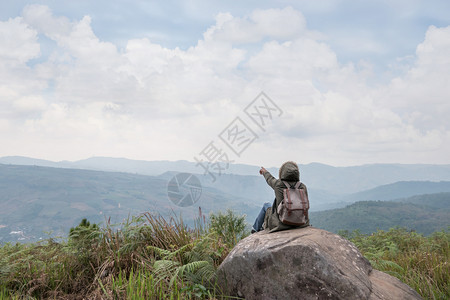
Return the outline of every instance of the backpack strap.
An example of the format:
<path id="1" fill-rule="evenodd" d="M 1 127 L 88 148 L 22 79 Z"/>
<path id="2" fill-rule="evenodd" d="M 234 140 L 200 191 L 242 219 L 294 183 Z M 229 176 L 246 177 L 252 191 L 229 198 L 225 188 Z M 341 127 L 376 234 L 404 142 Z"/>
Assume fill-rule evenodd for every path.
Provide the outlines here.
<path id="1" fill-rule="evenodd" d="M 298 189 L 300 187 L 301 183 L 300 181 L 296 182 L 295 186 L 293 187 L 287 182 L 286 181 L 282 181 L 288 189 L 291 188 L 291 189 L 293 188 Z"/>
<path id="2" fill-rule="evenodd" d="M 300 190 L 300 199 L 302 204 L 304 216 L 308 219 L 308 215 L 309 203 L 307 206 L 307 200 L 304 198 L 307 197 L 303 189 L 301 192 Z"/>
<path id="3" fill-rule="evenodd" d="M 290 195 L 288 191 L 290 189 L 291 189 L 290 185 L 285 181 L 281 181 L 284 183 L 288 190 L 285 190 L 284 193 L 285 197 L 287 197 L 287 203 L 284 204 L 287 205 L 289 211 L 291 207 L 291 202 Z"/>
<path id="4" fill-rule="evenodd" d="M 292 187 L 285 181 L 282 181 L 284 184 L 288 189 Z"/>

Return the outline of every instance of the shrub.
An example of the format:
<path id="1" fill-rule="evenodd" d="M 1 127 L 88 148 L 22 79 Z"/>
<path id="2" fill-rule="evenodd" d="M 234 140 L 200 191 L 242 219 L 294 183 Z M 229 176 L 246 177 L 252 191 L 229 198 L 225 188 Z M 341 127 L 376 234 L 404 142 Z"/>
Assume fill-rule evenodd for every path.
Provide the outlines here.
<path id="1" fill-rule="evenodd" d="M 167 219 L 147 213 L 136 218 L 132 218 L 122 224 L 112 225 L 108 223 L 102 228 L 84 219 L 77 227 L 71 229 L 67 240 L 57 243 L 50 239 L 43 242 L 31 244 L 6 244 L 0 247 L 0 299 L 35 297 L 41 299 L 51 298 L 82 299 L 201 299 L 215 298 L 220 295 L 215 286 L 215 271 L 230 250 L 223 240 L 236 242 L 242 230 L 232 231 L 232 238 L 222 231 L 219 239 L 217 232 L 208 228 L 189 228 L 183 224 L 181 217 Z M 233 215 L 223 221 L 230 220 L 239 226 L 244 221 Z"/>
<path id="2" fill-rule="evenodd" d="M 213 213 L 211 214 L 209 219 L 210 221 L 209 225 L 210 231 L 216 233 L 225 243 L 228 247 L 232 248 L 236 245 L 238 241 L 245 237 L 249 234 L 245 220 L 245 215 L 240 216 L 234 213 L 232 210 L 228 209 L 225 213 L 219 212 L 215 214 Z"/>
<path id="3" fill-rule="evenodd" d="M 426 237 L 413 231 L 409 231 L 404 228 L 393 228 L 388 231 L 380 230 L 370 235 L 362 234 L 358 231 L 348 232 L 339 232 L 345 237 L 349 239 L 356 245 L 366 258 L 370 260 L 374 268 L 392 275 L 398 278 L 413 288 L 426 299 L 450 299 L 450 287 L 448 283 L 450 280 L 449 250 L 450 232 L 446 231 L 436 232 L 430 236 Z"/>

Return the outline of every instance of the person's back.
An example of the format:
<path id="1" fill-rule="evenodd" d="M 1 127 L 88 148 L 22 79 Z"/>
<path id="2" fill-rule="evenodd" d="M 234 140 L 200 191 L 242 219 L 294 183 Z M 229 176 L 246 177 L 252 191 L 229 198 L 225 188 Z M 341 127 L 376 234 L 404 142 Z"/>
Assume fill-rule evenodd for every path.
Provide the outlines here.
<path id="1" fill-rule="evenodd" d="M 262 228 L 270 231 L 271 232 L 288 229 L 309 226 L 309 220 L 307 217 L 306 223 L 301 226 L 293 226 L 282 223 L 277 212 L 277 208 L 283 200 L 284 196 L 283 192 L 286 188 L 285 182 L 292 186 L 293 186 L 300 181 L 300 176 L 298 167 L 296 163 L 289 160 L 282 165 L 279 171 L 279 179 L 274 178 L 266 169 L 262 167 L 259 172 L 263 175 L 269 186 L 271 186 L 275 194 L 275 198 L 271 208 L 269 204 L 265 204 L 257 220 L 252 231 L 258 231 L 262 229 L 254 227 L 260 227 L 260 224 L 257 224 L 258 219 L 261 220 L 262 214 L 264 214 L 264 221 Z M 298 188 L 304 190 L 307 197 L 307 188 L 302 182 Z"/>

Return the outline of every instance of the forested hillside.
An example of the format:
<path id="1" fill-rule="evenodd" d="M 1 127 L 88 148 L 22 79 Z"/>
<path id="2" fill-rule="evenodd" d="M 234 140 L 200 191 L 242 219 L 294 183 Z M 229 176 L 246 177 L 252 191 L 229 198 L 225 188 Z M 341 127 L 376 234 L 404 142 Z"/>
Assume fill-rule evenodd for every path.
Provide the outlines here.
<path id="1" fill-rule="evenodd" d="M 446 193 L 450 192 L 450 181 L 441 181 L 437 182 L 425 181 L 400 181 L 390 184 L 381 186 L 349 195 L 345 196 L 346 201 L 350 202 L 372 200 L 380 200 L 384 201 L 393 200 L 401 198 L 408 198 L 412 196 L 419 195 L 441 193 Z"/>
<path id="2" fill-rule="evenodd" d="M 200 206 L 204 214 L 229 208 L 246 215 L 246 222 L 252 224 L 263 203 L 273 201 L 273 192 L 262 176 L 223 174 L 215 183 L 208 181 L 208 176 L 197 175 L 202 183 L 202 193 L 198 202 L 188 207 L 179 207 L 169 200 L 167 190 L 168 181 L 178 172 L 167 172 L 159 176 L 148 176 L 136 174 L 20 165 L 0 165 L 0 242 L 13 241 L 31 241 L 46 237 L 48 232 L 53 236 L 64 236 L 70 228 L 86 217 L 95 222 L 104 222 L 109 219 L 113 222 L 121 222 L 129 216 L 147 212 L 158 213 L 165 216 L 181 213 L 186 223 L 191 224 L 198 215 Z M 339 195 L 323 190 L 308 187 L 311 205 L 311 214 L 313 225 L 336 232 L 340 229 L 352 230 L 358 228 L 366 232 L 381 228 L 385 229 L 395 226 L 413 227 L 418 231 L 428 233 L 443 226 L 448 219 L 447 210 L 435 210 L 435 208 L 448 208 L 448 193 L 403 199 L 407 204 L 391 204 L 387 207 L 380 203 L 367 208 L 359 204 L 346 209 L 316 214 L 317 210 L 341 208 L 355 201 L 363 200 L 365 194 L 369 199 L 382 200 L 428 191 L 435 193 L 450 189 L 450 182 L 399 182 L 356 194 Z M 429 205 L 426 209 L 416 207 L 422 203 Z"/>
<path id="3" fill-rule="evenodd" d="M 440 193 L 420 195 L 416 195 L 411 197 L 398 199 L 394 200 L 394 201 L 398 202 L 409 203 L 426 206 L 433 208 L 440 209 L 448 209 L 450 206 L 450 193 L 448 192 L 443 192 L 445 193 Z"/>
<path id="4" fill-rule="evenodd" d="M 253 219 L 259 211 L 260 207 L 244 199 L 224 193 L 208 187 L 203 187 L 201 197 L 195 205 L 188 207 L 179 207 L 170 201 L 167 192 L 167 181 L 156 177 L 125 173 L 28 166 L 0 165 L 0 242 L 15 241 L 33 241 L 48 237 L 47 232 L 54 236 L 65 236 L 71 226 L 75 226 L 81 219 L 86 218 L 96 223 L 103 222 L 109 220 L 113 223 L 120 222 L 132 215 L 138 215 L 145 212 L 160 214 L 167 217 L 181 214 L 186 223 L 193 224 L 193 220 L 198 217 L 200 205 L 207 216 L 212 211 L 229 208 L 239 210 Z"/>
<path id="5" fill-rule="evenodd" d="M 425 234 L 429 234 L 447 228 L 450 224 L 450 193 L 444 193 L 442 194 L 423 195 L 401 200 L 404 202 L 382 201 L 363 201 L 352 204 L 344 208 L 330 210 L 310 213 L 311 222 L 313 226 L 337 233 L 338 231 L 343 230 L 353 231 L 357 229 L 364 233 L 372 233 L 379 229 L 386 230 L 393 227 L 398 226 L 404 227 Z"/>

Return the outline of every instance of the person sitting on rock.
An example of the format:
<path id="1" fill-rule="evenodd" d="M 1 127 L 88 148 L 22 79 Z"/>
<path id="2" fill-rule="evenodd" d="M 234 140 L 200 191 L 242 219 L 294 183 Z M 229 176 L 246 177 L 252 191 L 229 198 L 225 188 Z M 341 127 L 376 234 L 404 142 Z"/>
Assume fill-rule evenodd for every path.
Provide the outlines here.
<path id="1" fill-rule="evenodd" d="M 264 203 L 263 207 L 255 221 L 252 229 L 252 233 L 260 231 L 264 229 L 268 230 L 272 232 L 289 229 L 309 226 L 309 218 L 305 225 L 299 226 L 294 226 L 283 224 L 279 218 L 276 209 L 282 201 L 284 197 L 283 192 L 286 186 L 283 182 L 284 181 L 291 185 L 293 185 L 300 181 L 299 169 L 297 164 L 291 160 L 282 165 L 279 171 L 279 179 L 274 178 L 263 166 L 259 172 L 262 176 L 263 175 L 269 186 L 273 188 L 275 195 L 273 206 L 269 203 Z M 302 182 L 298 189 L 304 189 L 307 196 L 307 188 Z"/>

